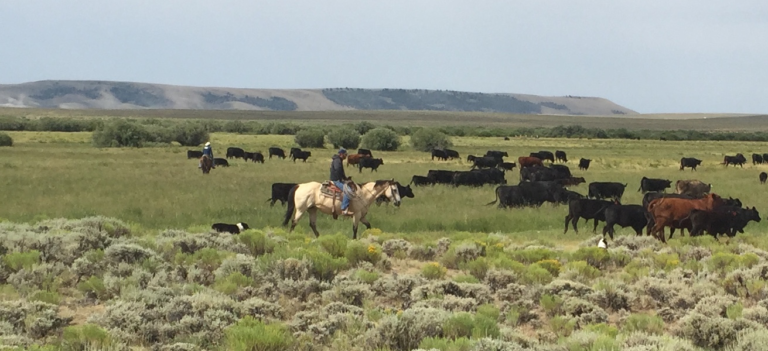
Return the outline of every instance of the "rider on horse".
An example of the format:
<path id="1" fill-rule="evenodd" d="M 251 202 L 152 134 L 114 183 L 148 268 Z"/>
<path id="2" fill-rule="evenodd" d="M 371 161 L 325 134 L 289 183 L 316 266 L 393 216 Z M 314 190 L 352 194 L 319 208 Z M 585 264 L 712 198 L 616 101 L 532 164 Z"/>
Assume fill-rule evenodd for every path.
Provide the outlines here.
<path id="1" fill-rule="evenodd" d="M 215 164 L 212 150 L 210 142 L 206 142 L 206 143 L 202 151 L 203 155 L 206 156 L 211 159 L 212 163 L 212 164 L 211 168 L 215 168 Z M 198 168 L 202 168 L 202 160 L 200 160 Z"/>
<path id="2" fill-rule="evenodd" d="M 346 191 L 344 191 L 344 182 L 348 179 L 345 174 L 343 166 L 343 161 L 347 155 L 347 151 L 343 148 L 341 148 L 336 155 L 333 155 L 330 171 L 330 179 L 338 188 L 342 190 L 343 196 L 341 205 L 342 215 L 350 216 L 354 214 L 348 210 L 348 208 L 350 201 L 349 197 Z"/>

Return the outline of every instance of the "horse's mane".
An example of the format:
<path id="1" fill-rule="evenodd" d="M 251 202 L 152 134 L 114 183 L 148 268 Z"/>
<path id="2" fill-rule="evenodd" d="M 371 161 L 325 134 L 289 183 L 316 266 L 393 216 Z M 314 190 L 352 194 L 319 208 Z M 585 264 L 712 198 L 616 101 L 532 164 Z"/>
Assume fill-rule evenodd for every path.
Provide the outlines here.
<path id="1" fill-rule="evenodd" d="M 392 181 L 390 180 L 376 180 L 374 186 L 376 187 L 381 186 L 387 184 L 388 184 Z"/>

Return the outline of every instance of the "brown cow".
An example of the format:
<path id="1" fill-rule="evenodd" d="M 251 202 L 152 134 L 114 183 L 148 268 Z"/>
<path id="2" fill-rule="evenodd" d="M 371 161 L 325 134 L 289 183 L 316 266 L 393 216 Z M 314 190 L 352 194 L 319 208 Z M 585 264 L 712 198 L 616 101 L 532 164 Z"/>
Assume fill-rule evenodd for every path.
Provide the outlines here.
<path id="1" fill-rule="evenodd" d="M 700 199 L 660 198 L 652 200 L 648 205 L 648 212 L 656 225 L 649 231 L 649 234 L 666 243 L 664 231 L 664 227 L 677 228 L 686 228 L 690 230 L 690 221 L 688 218 L 692 209 L 711 211 L 716 207 L 724 205 L 723 199 L 716 194 L 712 193 Z"/>
<path id="2" fill-rule="evenodd" d="M 688 195 L 695 198 L 700 198 L 711 192 L 712 184 L 707 184 L 702 182 L 698 180 L 678 180 L 676 183 L 676 193 Z"/>
<path id="3" fill-rule="evenodd" d="M 541 159 L 534 157 L 519 157 L 518 160 L 518 164 L 521 169 L 523 168 L 535 166 L 536 165 L 543 166 Z"/>
<path id="4" fill-rule="evenodd" d="M 369 158 L 372 156 L 365 154 L 352 154 L 347 156 L 347 166 L 352 165 L 357 165 L 363 157 L 364 158 Z"/>

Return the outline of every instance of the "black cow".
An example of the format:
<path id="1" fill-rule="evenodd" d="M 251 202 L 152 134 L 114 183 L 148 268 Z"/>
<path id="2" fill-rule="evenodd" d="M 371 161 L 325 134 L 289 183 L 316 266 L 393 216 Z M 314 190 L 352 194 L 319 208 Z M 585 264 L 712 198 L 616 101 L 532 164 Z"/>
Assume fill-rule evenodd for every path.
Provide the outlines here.
<path id="1" fill-rule="evenodd" d="M 762 156 L 764 163 L 768 163 L 768 153 L 764 153 L 763 155 L 762 153 Z"/>
<path id="2" fill-rule="evenodd" d="M 492 157 L 501 160 L 504 158 L 502 157 L 509 157 L 507 152 L 506 151 L 502 151 L 490 150 L 486 152 L 485 157 Z"/>
<path id="3" fill-rule="evenodd" d="M 467 158 L 467 162 L 474 162 L 475 159 L 479 157 L 478 156 L 472 155 L 468 155 Z"/>
<path id="4" fill-rule="evenodd" d="M 566 152 L 560 150 L 556 150 L 555 155 L 556 160 L 562 162 L 568 162 Z"/>
<path id="5" fill-rule="evenodd" d="M 512 162 L 502 162 L 498 164 L 498 166 L 500 169 L 512 171 L 511 170 L 516 167 L 516 163 Z"/>
<path id="6" fill-rule="evenodd" d="M 683 157 L 680 161 L 680 170 L 684 170 L 685 167 L 693 168 L 691 169 L 695 172 L 697 165 L 698 167 L 701 163 L 703 161 L 695 158 L 692 158 Z"/>
<path id="7" fill-rule="evenodd" d="M 291 158 L 295 154 L 302 151 L 301 149 L 296 147 L 292 147 L 289 151 L 289 153 L 288 157 Z"/>
<path id="8" fill-rule="evenodd" d="M 585 196 L 577 192 L 565 189 L 563 189 L 554 194 L 554 199 L 556 203 L 563 204 L 568 204 L 571 200 L 584 199 Z"/>
<path id="9" fill-rule="evenodd" d="M 581 158 L 579 162 L 579 169 L 582 170 L 588 170 L 589 167 L 591 162 L 591 159 L 587 159 Z"/>
<path id="10" fill-rule="evenodd" d="M 357 154 L 366 155 L 367 155 L 372 158 L 373 158 L 373 154 L 372 156 L 371 150 L 362 148 L 361 148 L 357 150 Z"/>
<path id="11" fill-rule="evenodd" d="M 650 192 L 643 195 L 642 206 L 647 209 L 649 203 L 653 200 L 664 197 L 665 198 L 674 198 L 691 199 L 695 199 L 692 196 L 684 194 L 669 194 L 653 192 Z"/>
<path id="12" fill-rule="evenodd" d="M 451 159 L 456 159 L 460 158 L 459 154 L 457 151 L 448 149 L 446 149 L 444 150 L 447 156 Z"/>
<path id="13" fill-rule="evenodd" d="M 765 184 L 765 183 L 768 178 L 768 173 L 764 172 L 761 172 L 759 175 L 759 179 L 761 184 Z"/>
<path id="14" fill-rule="evenodd" d="M 550 160 L 548 161 L 553 162 L 555 161 L 555 157 L 553 153 L 549 151 L 539 151 L 537 154 L 541 156 L 540 159 L 545 160 Z"/>
<path id="15" fill-rule="evenodd" d="M 611 198 L 617 201 L 620 201 L 625 189 L 628 184 L 624 184 L 613 182 L 591 182 L 588 187 L 588 197 L 598 199 Z"/>
<path id="16" fill-rule="evenodd" d="M 271 159 L 273 155 L 279 158 L 284 159 L 286 158 L 285 154 L 283 149 L 275 147 L 270 147 L 268 151 L 269 151 L 269 159 Z"/>
<path id="17" fill-rule="evenodd" d="M 520 171 L 520 177 L 521 181 L 526 180 L 534 182 L 539 181 L 553 181 L 561 179 L 567 179 L 571 177 L 571 173 L 567 167 L 562 165 L 556 165 L 556 167 L 544 167 L 538 166 L 522 168 Z"/>
<path id="18" fill-rule="evenodd" d="M 740 153 L 738 153 L 734 156 L 724 156 L 724 160 L 723 164 L 727 167 L 728 165 L 733 164 L 735 168 L 737 164 L 743 168 L 743 164 L 747 162 L 746 158 Z"/>
<path id="19" fill-rule="evenodd" d="M 638 191 L 643 193 L 650 192 L 664 192 L 666 188 L 671 188 L 671 180 L 661 179 L 648 178 L 644 176 L 641 180 L 640 186 Z"/>
<path id="20" fill-rule="evenodd" d="M 414 175 L 412 178 L 411 183 L 408 185 L 412 184 L 416 186 L 419 186 L 434 185 L 434 181 L 427 177 L 423 176 Z"/>
<path id="21" fill-rule="evenodd" d="M 451 184 L 453 180 L 453 174 L 457 171 L 437 170 L 428 170 L 427 178 L 431 180 L 435 184 Z"/>
<path id="22" fill-rule="evenodd" d="M 757 164 L 761 164 L 765 161 L 764 160 L 761 154 L 759 154 L 753 153 L 752 158 L 753 165 Z"/>
<path id="23" fill-rule="evenodd" d="M 612 240 L 614 239 L 614 225 L 617 224 L 623 228 L 632 227 L 638 236 L 642 235 L 642 231 L 646 226 L 648 222 L 646 214 L 646 209 L 640 205 L 614 205 L 605 209 L 604 215 L 606 223 L 603 229 L 603 238 L 607 232 Z"/>
<path id="24" fill-rule="evenodd" d="M 398 190 L 399 196 L 400 194 L 401 199 L 408 197 L 409 198 L 414 198 L 414 195 L 410 186 L 410 185 L 406 186 L 402 186 L 399 182 L 397 182 Z M 380 195 L 376 200 L 376 205 L 379 206 L 383 203 L 387 203 L 387 205 L 388 205 L 390 201 L 388 197 L 385 195 Z"/>
<path id="25" fill-rule="evenodd" d="M 242 231 L 249 229 L 249 226 L 245 223 L 240 222 L 240 223 L 235 224 L 217 223 L 213 224 L 211 228 L 217 232 L 227 232 L 233 234 L 238 234 Z"/>
<path id="26" fill-rule="evenodd" d="M 454 173 L 452 181 L 452 185 L 456 187 L 461 185 L 472 186 L 476 186 L 478 187 L 490 183 L 490 177 L 483 172 L 467 171 L 460 171 Z"/>
<path id="27" fill-rule="evenodd" d="M 255 152 L 251 154 L 253 155 L 252 156 L 251 160 L 254 162 L 259 162 L 263 164 L 265 161 L 264 155 L 260 152 Z"/>
<path id="28" fill-rule="evenodd" d="M 272 195 L 270 199 L 267 199 L 267 201 L 271 201 L 270 206 L 274 206 L 275 202 L 279 200 L 283 206 L 288 201 L 288 197 L 291 189 L 297 185 L 296 183 L 272 183 Z"/>
<path id="29" fill-rule="evenodd" d="M 760 216 L 755 207 L 743 209 L 741 206 L 736 206 L 736 210 L 738 214 L 735 222 L 733 226 L 734 236 L 736 232 L 744 233 L 744 229 L 750 220 L 759 223 L 761 220 Z"/>
<path id="30" fill-rule="evenodd" d="M 562 187 L 555 183 L 551 182 L 538 182 L 526 183 L 524 182 L 514 186 L 500 186 L 495 189 L 496 199 L 485 205 L 491 205 L 498 202 L 498 208 L 532 206 L 540 206 L 545 202 L 557 203 L 570 196 Z"/>
<path id="31" fill-rule="evenodd" d="M 553 164 L 548 167 L 557 173 L 558 180 L 559 179 L 564 179 L 572 177 L 569 167 L 568 167 L 564 165 L 557 165 Z"/>
<path id="32" fill-rule="evenodd" d="M 492 157 L 478 157 L 473 160 L 473 165 L 470 169 L 481 168 L 493 168 L 497 167 L 500 162 L 500 160 L 496 158 Z"/>
<path id="33" fill-rule="evenodd" d="M 294 164 L 296 161 L 296 159 L 302 159 L 304 163 L 311 155 L 311 152 L 309 151 L 295 151 L 291 156 L 293 159 Z"/>
<path id="34" fill-rule="evenodd" d="M 761 222 L 761 219 L 758 212 L 754 207 L 745 209 L 738 206 L 723 206 L 717 208 L 713 211 L 706 211 L 692 210 L 689 216 L 691 223 L 691 236 L 700 235 L 706 230 L 710 234 L 716 237 L 719 234 L 725 234 L 732 238 L 737 232 L 744 233 L 744 229 L 749 221 Z"/>
<path id="35" fill-rule="evenodd" d="M 200 159 L 203 155 L 202 151 L 194 150 L 189 150 L 188 149 L 187 154 L 188 159 L 193 158 Z"/>
<path id="36" fill-rule="evenodd" d="M 486 169 L 474 170 L 471 172 L 477 172 L 482 173 L 487 175 L 489 179 L 492 184 L 506 184 L 505 174 L 504 171 L 500 170 L 496 168 L 492 168 L 490 169 Z"/>
<path id="37" fill-rule="evenodd" d="M 379 166 L 384 164 L 383 159 L 380 158 L 376 159 L 369 158 L 365 157 L 367 158 L 361 158 L 359 164 L 358 162 L 359 173 L 361 173 L 363 168 L 371 168 L 371 172 L 376 171 Z"/>
<path id="38" fill-rule="evenodd" d="M 245 152 L 243 149 L 235 147 L 229 147 L 227 148 L 226 157 L 227 159 L 234 158 L 243 158 L 245 161 Z"/>
<path id="39" fill-rule="evenodd" d="M 448 156 L 445 150 L 433 149 L 431 155 L 433 161 L 436 156 L 438 159 L 439 160 L 448 160 Z"/>
<path id="40" fill-rule="evenodd" d="M 226 159 L 222 158 L 214 158 L 214 166 L 230 167 L 229 166 L 228 162 Z"/>
<path id="41" fill-rule="evenodd" d="M 571 222 L 574 230 L 578 233 L 577 223 L 580 217 L 588 221 L 590 219 L 594 220 L 593 233 L 596 233 L 596 229 L 599 221 L 605 221 L 605 210 L 617 203 L 603 200 L 585 199 L 578 199 L 569 201 L 569 212 L 565 219 L 565 226 L 564 233 L 567 233 L 568 227 L 568 223 Z"/>

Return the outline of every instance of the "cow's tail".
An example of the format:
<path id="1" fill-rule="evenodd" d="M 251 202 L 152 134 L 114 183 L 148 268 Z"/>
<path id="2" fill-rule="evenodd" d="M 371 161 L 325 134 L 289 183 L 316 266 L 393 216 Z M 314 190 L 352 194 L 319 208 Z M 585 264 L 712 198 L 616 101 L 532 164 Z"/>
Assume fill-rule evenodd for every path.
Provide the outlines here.
<path id="1" fill-rule="evenodd" d="M 499 200 L 499 191 L 501 187 L 500 186 L 496 188 L 495 193 L 495 200 L 486 204 L 486 206 L 492 205 L 498 202 Z"/>
<path id="2" fill-rule="evenodd" d="M 296 185 L 289 192 L 286 212 L 282 226 L 286 226 L 291 219 L 292 216 L 294 211 L 295 205 L 295 195 L 296 189 L 300 186 Z"/>

